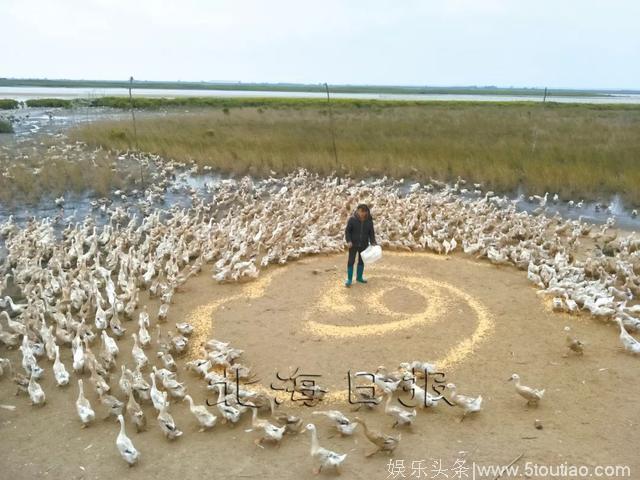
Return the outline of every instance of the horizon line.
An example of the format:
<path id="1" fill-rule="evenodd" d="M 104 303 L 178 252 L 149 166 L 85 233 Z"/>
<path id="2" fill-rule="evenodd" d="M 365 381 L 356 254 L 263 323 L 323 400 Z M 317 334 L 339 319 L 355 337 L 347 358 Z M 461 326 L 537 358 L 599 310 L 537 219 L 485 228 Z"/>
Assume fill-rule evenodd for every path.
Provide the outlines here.
<path id="1" fill-rule="evenodd" d="M 387 84 L 349 83 L 340 83 L 318 82 L 314 83 L 302 82 L 272 81 L 215 80 L 150 80 L 133 78 L 133 83 L 180 83 L 214 85 L 277 85 L 300 86 L 322 86 L 326 84 L 330 86 L 341 87 L 373 87 L 396 88 L 442 88 L 459 89 L 468 88 L 472 89 L 537 90 L 550 90 L 604 92 L 629 92 L 640 93 L 640 88 L 636 87 L 593 88 L 585 87 L 564 87 L 542 86 L 508 86 L 468 84 L 469 85 L 455 84 L 448 85 L 410 84 L 393 83 Z M 49 81 L 92 82 L 129 83 L 130 79 L 62 78 L 36 77 L 0 77 L 0 81 Z"/>

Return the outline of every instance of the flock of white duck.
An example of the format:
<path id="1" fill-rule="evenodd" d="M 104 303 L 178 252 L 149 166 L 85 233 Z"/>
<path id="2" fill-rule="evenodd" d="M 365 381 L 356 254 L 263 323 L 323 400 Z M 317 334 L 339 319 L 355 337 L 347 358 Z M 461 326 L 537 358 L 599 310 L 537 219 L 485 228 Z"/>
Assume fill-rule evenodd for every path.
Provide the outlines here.
<path id="1" fill-rule="evenodd" d="M 200 347 L 189 344 L 191 324 L 169 322 L 172 299 L 186 281 L 210 263 L 215 281 L 233 281 L 258 275 L 261 269 L 272 263 L 283 264 L 306 254 L 342 252 L 344 220 L 358 202 L 369 201 L 375 214 L 377 239 L 384 249 L 425 250 L 445 254 L 461 251 L 497 265 L 512 265 L 525 271 L 542 294 L 551 296 L 554 310 L 573 313 L 586 312 L 602 320 L 618 322 L 621 345 L 630 353 L 640 353 L 640 343 L 629 333 L 640 330 L 640 305 L 632 305 L 640 293 L 640 241 L 632 235 L 621 235 L 612 229 L 613 220 L 598 228 L 582 221 L 544 215 L 546 196 L 540 198 L 540 210 L 532 214 L 515 210 L 517 201 L 466 187 L 462 179 L 452 186 L 435 182 L 404 187 L 402 180 L 382 179 L 368 183 L 314 175 L 302 170 L 283 178 L 224 180 L 211 187 L 204 197 L 193 190 L 190 208 L 159 208 L 169 184 L 165 179 L 180 174 L 181 165 L 154 157 L 143 158 L 160 166 L 153 186 L 131 197 L 131 207 L 112 207 L 106 199 L 94 203 L 95 214 L 76 224 L 63 215 L 19 225 L 10 219 L 0 226 L 7 254 L 2 264 L 0 343 L 5 349 L 20 348 L 22 373 L 8 359 L 0 358 L 0 376 L 9 373 L 21 392 L 26 392 L 35 406 L 45 404 L 46 395 L 38 381 L 45 373 L 42 360 L 51 362 L 56 385 L 67 386 L 74 375 L 78 388 L 76 407 L 81 427 L 89 426 L 97 417 L 94 407 L 84 391 L 86 379 L 105 412 L 121 424 L 115 443 L 124 461 L 133 466 L 141 455 L 125 431 L 125 415 L 138 432 L 144 430 L 151 407 L 163 434 L 172 441 L 182 435 L 169 410 L 173 402 L 186 402 L 201 430 L 212 429 L 219 422 L 236 424 L 250 408 L 251 430 L 259 432 L 256 443 L 280 443 L 286 433 L 311 432 L 311 454 L 318 470 L 339 467 L 347 456 L 320 447 L 315 425 L 277 408 L 274 399 L 237 381 L 250 378 L 251 369 L 237 362 L 243 352 L 213 338 Z M 393 393 L 410 390 L 421 407 L 436 407 L 442 398 L 419 387 L 416 377 L 435 368 L 426 362 L 404 363 L 391 373 L 380 367 L 374 376 L 376 407 L 394 420 L 393 426 L 411 426 L 417 412 L 392 404 Z M 373 430 L 361 417 L 350 419 L 337 410 L 313 412 L 328 418 L 341 435 L 353 435 L 358 423 L 376 451 L 393 452 L 401 437 Z M 195 404 L 178 375 L 181 368 L 195 372 L 219 398 L 215 407 Z M 458 394 L 455 384 L 446 385 L 446 399 L 465 415 L 481 410 L 482 398 Z M 533 405 L 541 400 L 545 391 L 524 386 L 514 373 L 515 391 Z M 129 334 L 133 341 L 130 366 L 118 361 L 121 339 Z M 582 355 L 584 344 L 566 327 L 566 346 L 572 351 Z M 581 260 L 580 242 L 596 240 L 600 251 Z M 143 294 L 160 299 L 158 313 L 150 314 L 139 299 Z M 201 347 L 201 354 L 179 368 L 175 358 Z M 71 349 L 71 365 L 61 362 L 60 349 Z M 226 367 L 238 378 L 221 375 Z"/>

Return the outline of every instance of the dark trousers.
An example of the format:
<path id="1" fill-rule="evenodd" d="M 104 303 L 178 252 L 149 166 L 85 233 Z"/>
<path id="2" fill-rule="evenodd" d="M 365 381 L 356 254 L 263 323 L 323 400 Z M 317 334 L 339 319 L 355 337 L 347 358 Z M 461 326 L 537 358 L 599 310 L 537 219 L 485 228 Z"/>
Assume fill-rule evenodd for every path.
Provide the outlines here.
<path id="1" fill-rule="evenodd" d="M 358 253 L 358 266 L 364 266 L 364 263 L 359 253 L 365 250 L 367 248 L 365 247 L 361 247 L 353 246 L 349 249 L 348 256 L 348 264 L 347 262 L 348 267 L 352 267 L 355 263 L 356 253 Z"/>

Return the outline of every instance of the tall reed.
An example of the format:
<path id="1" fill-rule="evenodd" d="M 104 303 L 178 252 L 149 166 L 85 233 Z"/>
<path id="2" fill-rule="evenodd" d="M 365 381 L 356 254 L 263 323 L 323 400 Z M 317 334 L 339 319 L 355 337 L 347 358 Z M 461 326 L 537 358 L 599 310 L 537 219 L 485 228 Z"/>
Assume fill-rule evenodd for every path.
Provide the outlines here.
<path id="1" fill-rule="evenodd" d="M 213 166 L 227 172 L 263 174 L 272 171 L 283 173 L 302 166 L 324 174 L 334 171 L 359 177 L 388 175 L 419 179 L 436 178 L 451 181 L 459 176 L 500 192 L 506 192 L 521 187 L 530 193 L 559 192 L 563 198 L 590 198 L 618 193 L 634 204 L 640 203 L 640 108 L 605 108 L 601 106 L 538 104 L 429 104 L 401 106 L 370 106 L 363 108 L 337 103 L 334 114 L 339 162 L 336 167 L 332 149 L 330 125 L 326 109 L 319 106 L 267 108 L 230 108 L 227 115 L 218 109 L 162 115 L 147 115 L 137 121 L 137 141 L 140 149 L 175 159 Z M 109 148 L 124 150 L 133 146 L 133 131 L 130 121 L 104 121 L 83 126 L 71 133 L 73 138 Z"/>

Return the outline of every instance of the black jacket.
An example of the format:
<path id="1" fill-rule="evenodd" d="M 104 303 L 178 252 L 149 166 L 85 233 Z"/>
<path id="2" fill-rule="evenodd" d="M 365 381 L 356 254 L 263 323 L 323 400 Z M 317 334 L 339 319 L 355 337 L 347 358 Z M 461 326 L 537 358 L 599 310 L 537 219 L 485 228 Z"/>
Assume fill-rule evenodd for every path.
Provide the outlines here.
<path id="1" fill-rule="evenodd" d="M 345 231 L 345 239 L 347 243 L 352 242 L 354 248 L 365 249 L 369 244 L 376 244 L 373 222 L 370 212 L 364 221 L 361 221 L 358 216 L 357 212 L 354 212 L 348 220 Z"/>

